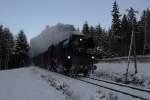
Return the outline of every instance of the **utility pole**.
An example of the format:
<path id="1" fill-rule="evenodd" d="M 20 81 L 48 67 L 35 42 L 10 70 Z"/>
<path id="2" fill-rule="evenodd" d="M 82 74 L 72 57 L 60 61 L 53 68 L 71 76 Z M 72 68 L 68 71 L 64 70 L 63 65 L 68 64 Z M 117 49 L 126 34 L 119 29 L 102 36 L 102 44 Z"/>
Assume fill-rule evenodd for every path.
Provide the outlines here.
<path id="1" fill-rule="evenodd" d="M 134 26 L 133 24 L 133 55 L 134 61 L 135 73 L 133 74 L 137 74 L 138 70 L 137 72 L 137 66 L 136 53 L 136 43 L 135 34 L 134 29 L 135 31 Z"/>
<path id="2" fill-rule="evenodd" d="M 134 31 L 132 30 L 131 40 L 130 45 L 128 57 L 128 63 L 126 71 L 126 82 L 128 78 L 128 74 L 130 62 L 130 58 L 132 50 L 133 43 L 134 35 Z"/>
<path id="3" fill-rule="evenodd" d="M 147 13 L 149 12 L 145 12 L 144 17 L 145 17 L 144 20 L 145 18 L 144 25 L 144 35 L 145 33 L 144 39 L 144 43 L 143 56 L 146 52 L 147 46 Z"/>
<path id="4" fill-rule="evenodd" d="M 138 71 L 137 72 L 137 67 L 136 54 L 136 46 L 135 33 L 135 26 L 133 18 L 132 21 L 132 32 L 130 45 L 128 57 L 128 62 L 126 72 L 125 76 L 126 75 L 125 79 L 127 82 L 128 78 L 128 76 L 130 61 L 130 57 L 133 50 L 133 57 L 134 61 L 135 73 L 134 73 L 135 75 Z M 135 11 L 133 12 L 137 13 L 139 12 Z"/>

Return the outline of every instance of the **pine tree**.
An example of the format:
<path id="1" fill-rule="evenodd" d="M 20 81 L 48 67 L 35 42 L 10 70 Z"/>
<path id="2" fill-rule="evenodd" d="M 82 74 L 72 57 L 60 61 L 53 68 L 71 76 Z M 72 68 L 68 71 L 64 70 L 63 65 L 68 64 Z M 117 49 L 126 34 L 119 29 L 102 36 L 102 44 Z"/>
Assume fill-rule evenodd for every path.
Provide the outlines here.
<path id="1" fill-rule="evenodd" d="M 98 24 L 95 29 L 95 40 L 96 44 L 95 42 L 97 50 L 97 54 L 99 58 L 102 58 L 110 56 L 110 54 L 108 46 L 108 41 L 109 43 L 107 33 L 104 29 L 103 30 L 100 24 Z"/>
<path id="2" fill-rule="evenodd" d="M 29 50 L 29 45 L 27 41 L 27 39 L 23 31 L 24 30 L 21 30 L 18 35 L 16 40 L 15 47 L 14 52 L 15 50 L 14 54 L 16 55 L 17 59 L 19 62 L 18 61 L 18 66 L 25 66 L 27 64 L 29 56 L 28 54 Z"/>
<path id="3" fill-rule="evenodd" d="M 95 34 L 96 32 L 95 36 L 96 40 L 96 43 L 95 43 L 97 47 L 101 47 L 102 45 L 102 29 L 99 23 L 96 27 Z"/>
<path id="4" fill-rule="evenodd" d="M 130 37 L 129 44 L 131 40 L 131 35 L 133 31 L 135 36 L 134 35 L 135 40 L 134 38 L 135 41 L 134 42 L 135 46 L 134 44 L 135 47 L 135 50 L 136 54 L 142 54 L 139 52 L 142 52 L 143 44 L 142 39 L 143 41 L 143 36 L 140 32 L 139 34 L 138 28 L 139 28 L 136 18 L 136 13 L 138 13 L 138 11 L 135 11 L 131 6 L 128 10 L 127 8 L 127 13 L 128 11 L 127 16 L 129 24 L 129 35 Z"/>
<path id="5" fill-rule="evenodd" d="M 128 13 L 127 16 L 130 27 L 130 30 L 132 30 L 132 24 L 136 25 L 137 23 L 136 18 L 136 14 L 134 14 L 138 12 L 136 11 L 131 7 L 128 9 L 127 10 Z"/>
<path id="6" fill-rule="evenodd" d="M 120 16 L 119 8 L 117 2 L 118 1 L 114 1 L 112 13 L 112 18 L 113 16 L 112 21 L 111 32 L 110 36 L 111 34 L 110 38 L 111 36 L 111 50 L 113 54 L 114 55 L 119 56 L 120 55 L 119 50 L 120 52 L 120 48 L 121 48 L 119 43 L 120 43 L 121 28 L 121 23 L 120 18 L 121 14 Z"/>
<path id="7" fill-rule="evenodd" d="M 94 38 L 95 33 L 95 29 L 92 25 L 89 29 L 89 36 L 93 38 Z"/>
<path id="8" fill-rule="evenodd" d="M 136 46 L 137 50 L 136 48 L 136 54 L 138 55 L 142 55 L 143 54 L 144 46 L 144 40 L 145 30 L 144 26 L 145 26 L 144 22 L 145 24 L 145 10 L 144 10 L 141 17 L 139 21 L 137 21 L 137 25 L 136 29 L 137 27 L 136 32 Z"/>
<path id="9" fill-rule="evenodd" d="M 121 55 L 123 56 L 127 56 L 128 55 L 130 40 L 130 36 L 129 27 L 129 23 L 127 19 L 127 16 L 125 15 L 123 15 L 123 17 L 121 21 L 121 34 L 122 32 L 121 37 L 121 46 L 122 44 Z"/>
<path id="10" fill-rule="evenodd" d="M 116 1 L 114 1 L 112 13 L 112 18 L 113 16 L 112 23 L 112 31 L 114 35 L 119 37 L 120 35 L 120 31 L 121 23 L 120 18 L 121 16 L 119 10 L 118 5 Z"/>
<path id="11" fill-rule="evenodd" d="M 99 23 L 96 27 L 96 33 L 101 34 L 102 34 L 102 29 L 100 24 Z"/>
<path id="12" fill-rule="evenodd" d="M 87 20 L 83 26 L 82 33 L 87 36 L 90 36 L 89 27 Z"/>
<path id="13" fill-rule="evenodd" d="M 4 28 L 3 33 L 4 31 L 4 42 L 3 40 L 4 44 L 5 52 L 4 51 L 5 59 L 5 66 L 4 64 L 5 69 L 8 69 L 9 68 L 9 64 L 12 53 L 14 43 L 12 33 L 10 32 L 8 28 Z"/>
<path id="14" fill-rule="evenodd" d="M 111 57 L 111 54 L 112 56 L 109 46 L 110 48 L 109 43 L 109 32 L 104 30 L 102 32 L 103 34 L 102 41 L 103 39 L 102 43 L 104 54 L 105 57 Z"/>
<path id="15" fill-rule="evenodd" d="M 3 63 L 3 57 L 4 51 L 4 47 L 3 42 L 4 44 L 3 39 L 3 27 L 4 26 L 0 25 L 0 69 L 2 69 Z"/>
<path id="16" fill-rule="evenodd" d="M 13 44 L 13 38 L 12 34 L 9 30 L 8 28 L 3 28 L 2 24 L 0 27 L 0 69 L 8 69 L 9 68 L 9 64 L 11 59 L 12 50 Z"/>
<path id="17" fill-rule="evenodd" d="M 144 41 L 144 47 L 143 54 L 150 54 L 150 11 L 148 8 L 145 13 L 144 27 L 145 31 L 145 35 L 144 38 L 145 36 Z"/>
<path id="18" fill-rule="evenodd" d="M 139 23 L 140 25 L 144 26 L 145 22 L 145 16 L 146 12 L 147 11 L 143 10 L 142 15 L 140 18 Z M 144 33 L 144 28 L 142 27 L 141 27 L 143 31 Z"/>

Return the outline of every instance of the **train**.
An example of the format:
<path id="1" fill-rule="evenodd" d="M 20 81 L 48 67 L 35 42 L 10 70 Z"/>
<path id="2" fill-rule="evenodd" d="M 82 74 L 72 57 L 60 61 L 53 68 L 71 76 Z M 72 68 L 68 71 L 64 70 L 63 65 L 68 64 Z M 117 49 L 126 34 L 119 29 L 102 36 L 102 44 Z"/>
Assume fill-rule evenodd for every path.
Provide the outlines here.
<path id="1" fill-rule="evenodd" d="M 93 38 L 86 36 L 82 34 L 72 34 L 69 39 L 65 39 L 57 44 L 58 45 L 51 45 L 48 49 L 48 50 L 38 55 L 33 58 L 33 61 L 36 66 L 39 66 L 46 69 L 56 72 L 66 75 L 73 76 L 77 76 L 77 75 L 81 74 L 84 76 L 90 75 L 88 74 L 96 69 L 96 66 L 94 65 L 95 61 L 95 57 L 89 52 L 95 47 L 94 44 Z"/>

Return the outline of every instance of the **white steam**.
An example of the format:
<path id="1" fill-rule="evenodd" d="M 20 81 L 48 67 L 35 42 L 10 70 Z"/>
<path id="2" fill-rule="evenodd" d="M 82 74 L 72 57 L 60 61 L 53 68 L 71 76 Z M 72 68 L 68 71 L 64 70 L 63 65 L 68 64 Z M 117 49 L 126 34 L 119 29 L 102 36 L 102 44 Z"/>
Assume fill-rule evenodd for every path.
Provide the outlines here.
<path id="1" fill-rule="evenodd" d="M 80 34 L 79 32 L 75 31 L 73 25 L 63 24 L 59 24 L 61 23 L 57 24 L 56 25 L 51 27 L 49 26 L 48 26 L 36 37 L 30 40 L 32 41 L 30 41 L 31 47 L 31 55 L 34 56 L 38 55 L 38 54 L 43 52 L 47 50 L 50 45 L 55 44 L 53 45 L 57 44 L 61 41 L 65 39 L 69 39 L 69 37 L 73 34 Z"/>

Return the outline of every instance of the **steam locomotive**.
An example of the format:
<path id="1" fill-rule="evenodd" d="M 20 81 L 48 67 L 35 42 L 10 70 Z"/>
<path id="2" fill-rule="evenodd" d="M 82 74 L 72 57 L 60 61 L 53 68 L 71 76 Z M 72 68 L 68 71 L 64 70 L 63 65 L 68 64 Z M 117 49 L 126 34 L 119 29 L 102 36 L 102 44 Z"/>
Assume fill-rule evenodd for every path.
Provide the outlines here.
<path id="1" fill-rule="evenodd" d="M 46 52 L 42 53 L 37 56 L 36 55 L 33 59 L 33 61 L 36 66 L 41 66 L 39 67 L 45 68 L 49 70 L 61 73 L 67 75 L 71 76 L 75 76 L 79 74 L 83 74 L 84 76 L 88 75 L 91 70 L 95 70 L 96 68 L 96 66 L 94 66 L 95 59 L 93 55 L 88 51 L 91 51 L 94 47 L 94 42 L 92 38 L 81 34 L 72 34 L 70 37 L 70 39 L 66 39 L 58 43 L 60 44 L 56 45 L 51 45 Z"/>

